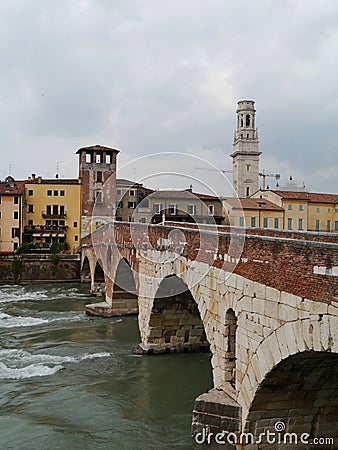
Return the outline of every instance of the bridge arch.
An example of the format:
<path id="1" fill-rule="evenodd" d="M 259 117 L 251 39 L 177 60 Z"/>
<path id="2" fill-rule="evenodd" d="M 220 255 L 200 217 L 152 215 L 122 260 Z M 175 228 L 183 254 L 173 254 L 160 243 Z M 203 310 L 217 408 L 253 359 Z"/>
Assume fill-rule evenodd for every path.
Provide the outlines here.
<path id="1" fill-rule="evenodd" d="M 105 292 L 106 287 L 105 280 L 105 273 L 104 273 L 102 260 L 99 257 L 96 262 L 92 279 L 92 285 L 91 290 L 92 294 L 100 296 L 104 294 Z"/>
<path id="2" fill-rule="evenodd" d="M 284 422 L 286 433 L 307 433 L 312 437 L 328 437 L 337 436 L 338 432 L 337 414 L 338 402 L 338 354 L 322 351 L 315 351 L 311 350 L 292 355 L 282 361 L 269 372 L 255 394 L 247 418 L 245 431 L 251 433 L 258 438 L 259 434 L 264 430 L 277 431 L 274 427 L 277 422 Z"/>
<path id="3" fill-rule="evenodd" d="M 85 256 L 82 263 L 81 270 L 81 282 L 91 282 L 91 271 L 90 264 L 88 256 Z"/>
<path id="4" fill-rule="evenodd" d="M 321 369 L 311 362 L 318 358 L 318 363 L 322 362 L 326 365 L 329 360 L 337 366 L 338 357 L 337 348 L 330 348 L 335 341 L 334 334 L 338 324 L 338 317 L 326 314 L 313 316 L 313 318 L 284 323 L 261 342 L 253 355 L 242 381 L 236 385 L 239 392 L 238 400 L 242 407 L 242 424 L 248 427 L 255 416 L 250 413 L 257 410 L 257 401 L 258 395 L 262 388 L 270 385 L 271 377 L 276 376 L 280 369 L 284 374 L 287 367 L 295 367 L 295 371 L 300 370 L 304 367 L 304 379 L 309 375 L 311 380 L 311 372 Z M 292 370 L 288 371 L 289 382 L 293 380 Z M 338 386 L 336 381 L 335 394 L 337 398 Z M 307 367 L 307 358 L 311 358 L 309 362 Z"/>
<path id="5" fill-rule="evenodd" d="M 132 314 L 136 314 L 138 311 L 138 293 L 133 271 L 131 268 L 130 264 L 126 258 L 121 258 L 118 263 L 113 277 L 111 278 L 112 282 L 111 292 L 107 293 L 107 295 L 112 297 L 109 302 L 115 315 Z"/>
<path id="6" fill-rule="evenodd" d="M 181 278 L 173 274 L 167 276 L 160 282 L 154 297 L 148 325 L 148 335 L 146 339 L 146 347 L 149 352 L 159 353 L 170 352 L 174 353 L 179 352 L 210 351 L 210 347 L 197 304 L 190 290 L 187 285 Z"/>

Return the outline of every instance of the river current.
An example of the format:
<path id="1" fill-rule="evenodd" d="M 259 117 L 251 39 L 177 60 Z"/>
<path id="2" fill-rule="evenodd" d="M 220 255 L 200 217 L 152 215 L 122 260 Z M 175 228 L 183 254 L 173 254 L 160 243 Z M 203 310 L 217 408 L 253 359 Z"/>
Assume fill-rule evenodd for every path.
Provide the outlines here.
<path id="1" fill-rule="evenodd" d="M 20 286 L 0 286 L 0 450 L 48 450 L 117 449 L 136 450 L 159 449 L 191 449 L 190 427 L 194 398 L 212 387 L 210 354 L 188 354 L 140 356 L 133 354 L 133 348 L 140 342 L 136 316 L 104 319 L 90 318 L 84 314 L 84 305 L 92 301 L 88 294 L 88 286 L 79 283 L 39 284 Z"/>

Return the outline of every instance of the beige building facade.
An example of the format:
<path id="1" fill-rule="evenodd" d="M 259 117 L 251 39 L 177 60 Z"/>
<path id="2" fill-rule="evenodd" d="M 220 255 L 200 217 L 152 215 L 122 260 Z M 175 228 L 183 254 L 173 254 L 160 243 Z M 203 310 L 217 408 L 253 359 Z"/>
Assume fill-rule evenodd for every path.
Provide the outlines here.
<path id="1" fill-rule="evenodd" d="M 25 221 L 25 182 L 21 181 L 15 181 L 13 177 L 9 176 L 4 180 L 6 181 L 0 183 L 0 254 L 11 253 L 17 250 L 20 246 L 22 242 L 22 233 Z"/>
<path id="2" fill-rule="evenodd" d="M 27 179 L 25 192 L 26 198 L 26 222 L 24 232 L 24 239 L 26 243 L 35 243 L 37 248 L 46 249 L 54 247 L 56 251 L 76 252 L 80 246 L 81 232 L 81 180 L 77 179 L 45 179 L 32 175 L 31 179 Z"/>
<path id="3" fill-rule="evenodd" d="M 284 209 L 284 222 L 283 229 L 289 230 L 300 231 L 327 232 L 338 232 L 338 194 L 313 193 L 309 192 L 270 190 L 256 192 L 252 197 L 260 199 L 266 199 Z"/>

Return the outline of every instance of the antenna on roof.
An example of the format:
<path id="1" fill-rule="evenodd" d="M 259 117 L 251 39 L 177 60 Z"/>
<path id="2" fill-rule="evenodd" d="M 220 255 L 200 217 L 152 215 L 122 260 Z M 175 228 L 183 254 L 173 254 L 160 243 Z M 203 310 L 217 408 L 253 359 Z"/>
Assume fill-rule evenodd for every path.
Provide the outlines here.
<path id="1" fill-rule="evenodd" d="M 59 160 L 56 165 L 56 173 L 55 178 L 57 179 L 59 178 L 59 174 L 61 162 Z"/>

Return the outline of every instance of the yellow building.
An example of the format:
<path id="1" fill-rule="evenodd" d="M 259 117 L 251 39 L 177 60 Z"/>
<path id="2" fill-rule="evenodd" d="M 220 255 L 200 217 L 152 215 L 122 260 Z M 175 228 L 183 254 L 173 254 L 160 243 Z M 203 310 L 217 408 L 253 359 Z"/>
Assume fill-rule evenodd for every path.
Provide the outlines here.
<path id="1" fill-rule="evenodd" d="M 327 232 L 338 232 L 338 194 L 315 193 L 294 191 L 266 190 L 268 191 L 259 191 L 254 194 L 252 198 L 266 199 L 283 208 L 285 212 L 283 228 L 287 230 Z"/>
<path id="2" fill-rule="evenodd" d="M 284 222 L 284 209 L 281 207 L 265 199 L 257 198 L 223 198 L 223 204 L 232 226 L 236 226 L 248 228 L 265 228 L 282 229 Z"/>
<path id="3" fill-rule="evenodd" d="M 81 182 L 77 179 L 43 179 L 32 174 L 32 177 L 26 181 L 26 224 L 24 232 L 24 242 L 33 242 L 37 248 L 46 249 L 54 247 L 55 251 L 64 251 L 73 253 L 77 251 L 80 244 L 81 234 Z"/>
<path id="4" fill-rule="evenodd" d="M 21 181 L 15 181 L 13 177 L 9 176 L 4 180 L 6 181 L 0 183 L 0 253 L 10 253 L 16 250 L 21 244 L 21 239 L 25 218 L 25 182 Z"/>

